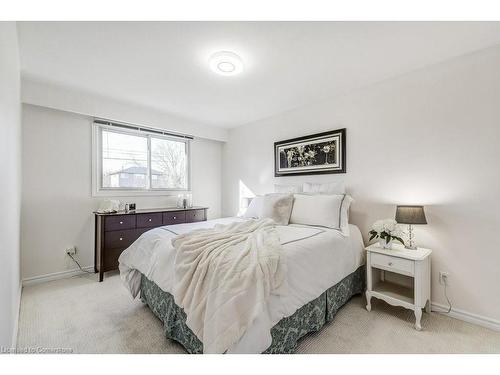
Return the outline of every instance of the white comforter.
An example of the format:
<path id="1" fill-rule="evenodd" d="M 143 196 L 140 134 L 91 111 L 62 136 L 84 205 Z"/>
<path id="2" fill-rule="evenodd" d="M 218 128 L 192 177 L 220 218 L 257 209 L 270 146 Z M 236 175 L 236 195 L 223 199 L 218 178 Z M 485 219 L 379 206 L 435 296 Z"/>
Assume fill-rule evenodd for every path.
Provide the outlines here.
<path id="1" fill-rule="evenodd" d="M 364 263 L 362 237 L 357 227 L 350 225 L 350 237 L 345 237 L 337 230 L 315 227 L 290 225 L 276 227 L 286 257 L 288 290 L 284 295 L 276 294 L 271 295 L 266 307 L 246 330 L 241 339 L 229 348 L 228 353 L 259 353 L 265 350 L 271 343 L 270 329 L 282 318 L 293 314 L 296 310 L 320 295 L 327 289 L 337 283 Z M 175 252 L 170 240 L 177 235 L 189 232 L 195 229 L 212 227 L 216 224 L 226 224 L 244 220 L 237 218 L 226 218 L 197 223 L 181 224 L 156 228 L 145 233 L 120 256 L 120 275 L 134 298 L 140 290 L 140 273 L 142 273 L 165 291 L 173 294 L 175 272 L 174 268 Z"/>
<path id="2" fill-rule="evenodd" d="M 203 343 L 204 353 L 224 353 L 241 338 L 246 329 L 267 306 L 270 295 L 286 294 L 286 259 L 273 219 L 261 219 L 216 226 L 209 229 L 201 229 L 177 236 L 171 241 L 176 251 L 175 266 L 175 286 L 173 290 L 173 296 L 177 304 L 184 309 L 187 317 L 186 324 Z"/>

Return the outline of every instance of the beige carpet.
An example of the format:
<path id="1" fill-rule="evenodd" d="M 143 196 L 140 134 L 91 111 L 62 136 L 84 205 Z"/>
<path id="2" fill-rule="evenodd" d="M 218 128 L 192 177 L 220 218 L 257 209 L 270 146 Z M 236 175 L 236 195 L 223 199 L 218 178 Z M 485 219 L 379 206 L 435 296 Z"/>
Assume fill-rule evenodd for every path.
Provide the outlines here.
<path id="1" fill-rule="evenodd" d="M 36 347 L 47 348 L 69 348 L 75 353 L 185 353 L 180 345 L 165 338 L 160 321 L 138 300 L 132 301 L 130 296 L 120 282 L 117 274 L 105 278 L 104 283 L 97 283 L 95 275 L 86 275 L 27 287 L 23 288 L 18 337 L 18 348 Z M 382 302 L 372 298 L 372 312 L 364 310 L 364 298 L 355 297 L 340 311 L 334 320 L 319 332 L 311 334 L 301 340 L 297 353 L 500 353 L 500 333 L 470 324 L 437 313 L 423 314 L 423 331 L 419 332 L 413 329 L 414 315 L 405 309 L 392 307 Z"/>

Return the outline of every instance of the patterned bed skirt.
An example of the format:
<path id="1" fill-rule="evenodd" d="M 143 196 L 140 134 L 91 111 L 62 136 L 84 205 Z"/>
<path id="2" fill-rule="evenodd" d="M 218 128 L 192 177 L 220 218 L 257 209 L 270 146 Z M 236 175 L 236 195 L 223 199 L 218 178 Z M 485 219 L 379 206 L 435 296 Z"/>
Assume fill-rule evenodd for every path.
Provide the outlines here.
<path id="1" fill-rule="evenodd" d="M 283 318 L 271 329 L 272 343 L 264 352 L 274 354 L 293 353 L 300 338 L 311 332 L 317 331 L 333 319 L 337 312 L 353 295 L 361 293 L 364 289 L 365 277 L 365 267 L 361 266 L 338 283 L 324 292 L 317 298 L 298 309 L 293 315 Z M 142 274 L 141 281 L 141 299 L 163 323 L 165 334 L 167 338 L 177 341 L 191 354 L 203 354 L 203 345 L 186 324 L 186 315 L 181 307 L 175 304 L 173 296 L 162 290 L 153 282 Z"/>

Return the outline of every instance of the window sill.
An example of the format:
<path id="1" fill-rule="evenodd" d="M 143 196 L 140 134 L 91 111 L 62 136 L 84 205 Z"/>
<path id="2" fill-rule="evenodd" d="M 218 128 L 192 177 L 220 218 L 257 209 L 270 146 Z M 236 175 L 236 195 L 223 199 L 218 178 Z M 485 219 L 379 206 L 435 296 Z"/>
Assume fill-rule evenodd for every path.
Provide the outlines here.
<path id="1" fill-rule="evenodd" d="M 93 191 L 92 197 L 110 197 L 108 198 L 117 197 L 124 197 L 147 196 L 171 196 L 183 193 L 184 194 L 191 193 L 191 191 L 187 189 L 180 189 L 178 190 L 103 190 Z"/>

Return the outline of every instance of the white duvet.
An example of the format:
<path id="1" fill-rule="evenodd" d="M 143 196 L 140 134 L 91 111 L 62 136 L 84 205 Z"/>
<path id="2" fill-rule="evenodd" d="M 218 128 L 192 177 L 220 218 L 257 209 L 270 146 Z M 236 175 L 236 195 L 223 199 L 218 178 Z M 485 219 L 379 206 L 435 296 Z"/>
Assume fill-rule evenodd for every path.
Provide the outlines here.
<path id="1" fill-rule="evenodd" d="M 288 287 L 286 293 L 271 295 L 266 306 L 249 327 L 238 341 L 229 347 L 227 353 L 262 353 L 271 343 L 270 329 L 282 318 L 293 314 L 296 310 L 317 297 L 351 273 L 364 263 L 362 238 L 358 228 L 350 224 L 350 237 L 345 237 L 338 230 L 309 226 L 289 225 L 276 227 L 286 257 L 287 269 L 286 277 Z M 135 299 L 140 289 L 140 277 L 141 273 L 157 284 L 162 290 L 173 294 L 175 273 L 174 267 L 175 251 L 171 243 L 172 238 L 180 234 L 184 234 L 196 229 L 212 227 L 216 224 L 227 224 L 245 219 L 235 218 L 224 218 L 204 222 L 174 225 L 157 228 L 146 232 L 126 250 L 120 255 L 120 275 Z"/>
<path id="2" fill-rule="evenodd" d="M 176 253 L 175 264 L 175 286 L 173 290 L 173 298 L 186 314 L 186 324 L 203 343 L 204 353 L 224 353 L 241 338 L 247 328 L 266 307 L 271 295 L 287 295 L 286 260 L 275 224 L 271 218 L 232 223 L 228 225 L 217 225 L 213 228 L 196 230 L 176 237 L 171 241 Z"/>

